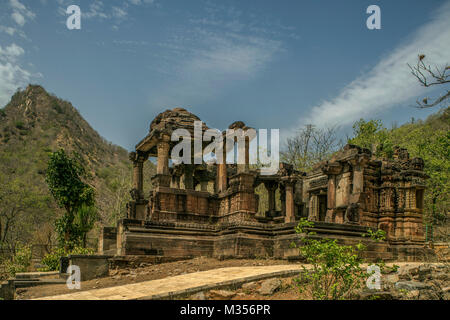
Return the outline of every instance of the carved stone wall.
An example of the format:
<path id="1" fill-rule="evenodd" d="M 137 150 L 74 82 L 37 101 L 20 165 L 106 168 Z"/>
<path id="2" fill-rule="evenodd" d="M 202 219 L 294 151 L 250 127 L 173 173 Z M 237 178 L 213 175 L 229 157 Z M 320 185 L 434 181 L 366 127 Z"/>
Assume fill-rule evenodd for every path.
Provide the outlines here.
<path id="1" fill-rule="evenodd" d="M 405 149 L 396 149 L 393 160 L 377 159 L 369 150 L 348 144 L 330 159 L 318 164 L 308 173 L 297 172 L 292 165 L 281 163 L 278 172 L 269 176 L 260 174 L 260 170 L 251 170 L 249 164 L 249 138 L 245 139 L 243 164 L 169 164 L 171 150 L 174 145 L 170 138 L 172 131 L 181 128 L 192 134 L 198 117 L 181 108 L 161 112 L 152 123 L 149 134 L 136 146 L 136 151 L 129 154 L 133 165 L 133 181 L 132 198 L 127 207 L 127 219 L 122 220 L 115 230 L 118 255 L 139 254 L 180 256 L 208 255 L 245 257 L 254 256 L 288 257 L 292 251 L 287 245 L 298 237 L 293 230 L 300 217 L 306 217 L 317 224 L 322 236 L 332 235 L 339 237 L 340 241 L 355 242 L 362 240 L 360 231 L 381 229 L 387 232 L 388 242 L 375 248 L 373 256 L 380 254 L 386 257 L 408 255 L 408 248 L 418 248 L 425 242 L 422 217 L 425 182 L 426 176 L 423 172 L 423 160 L 417 158 L 411 159 Z M 152 179 L 154 187 L 147 198 L 143 193 L 143 165 L 148 157 L 157 156 L 157 173 Z M 268 192 L 269 210 L 262 216 L 257 216 L 259 201 L 254 189 L 262 183 Z M 101 247 L 104 251 L 111 246 L 111 232 L 104 230 Z M 237 121 L 230 128 L 248 129 L 244 122 Z M 276 208 L 275 194 L 279 194 L 280 210 Z M 214 185 L 214 190 L 209 190 L 207 185 Z M 203 124 L 202 133 L 208 128 Z"/>

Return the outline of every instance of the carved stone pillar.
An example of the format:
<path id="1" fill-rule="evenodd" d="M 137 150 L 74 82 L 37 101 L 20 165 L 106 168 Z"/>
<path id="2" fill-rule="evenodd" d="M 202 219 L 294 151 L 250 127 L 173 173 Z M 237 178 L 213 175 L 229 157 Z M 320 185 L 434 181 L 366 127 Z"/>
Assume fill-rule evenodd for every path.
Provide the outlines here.
<path id="1" fill-rule="evenodd" d="M 228 187 L 227 182 L 227 176 L 226 157 L 226 153 L 225 142 L 223 145 L 222 153 L 223 151 L 222 163 L 218 163 L 217 174 L 217 192 L 219 193 L 224 192 L 226 191 Z"/>
<path id="2" fill-rule="evenodd" d="M 161 174 L 168 175 L 169 173 L 169 154 L 170 144 L 169 146 L 170 137 L 166 135 L 164 135 L 157 145 L 157 153 L 158 151 L 157 160 L 157 174 Z"/>
<path id="3" fill-rule="evenodd" d="M 294 196 L 294 181 L 291 177 L 286 179 L 282 179 L 284 180 L 285 188 L 285 223 L 295 222 L 295 217 Z"/>
<path id="4" fill-rule="evenodd" d="M 201 191 L 208 192 L 208 181 L 201 181 L 200 183 L 201 187 Z"/>
<path id="5" fill-rule="evenodd" d="M 133 190 L 135 190 L 131 192 L 135 193 L 135 194 L 134 198 L 138 199 L 142 199 L 144 198 L 143 187 L 143 167 L 144 161 L 148 158 L 143 154 L 139 152 L 131 152 L 129 155 L 130 160 L 133 162 Z"/>
<path id="6" fill-rule="evenodd" d="M 328 177 L 327 198 L 327 210 L 325 220 L 325 222 L 333 222 L 333 217 L 336 205 L 336 175 L 332 175 Z"/>
<path id="7" fill-rule="evenodd" d="M 182 168 L 183 164 L 179 164 L 181 165 L 176 165 L 172 168 L 169 170 L 171 178 L 170 186 L 171 188 L 180 189 L 180 182 L 183 169 Z"/>
<path id="8" fill-rule="evenodd" d="M 350 197 L 349 205 L 358 203 L 363 210 L 365 205 L 364 202 L 364 169 L 368 161 L 368 157 L 364 155 L 361 155 L 349 161 L 352 166 L 353 170 L 353 182 L 352 180 L 353 186 L 352 193 Z"/>
<path id="9" fill-rule="evenodd" d="M 317 195 L 311 193 L 309 203 L 309 207 L 308 220 L 313 221 L 318 221 L 318 202 Z"/>
<path id="10" fill-rule="evenodd" d="M 286 215 L 286 198 L 285 185 L 284 183 L 280 183 L 279 188 L 280 199 L 281 205 L 281 215 L 284 216 Z"/>
<path id="11" fill-rule="evenodd" d="M 180 176 L 174 174 L 171 179 L 171 188 L 180 189 Z"/>
<path id="12" fill-rule="evenodd" d="M 354 167 L 353 176 L 353 188 L 352 193 L 354 193 L 354 194 L 363 192 L 363 169 L 361 168 L 362 167 L 358 165 Z"/>
<path id="13" fill-rule="evenodd" d="M 132 199 L 127 205 L 127 218 L 141 220 L 145 220 L 146 214 L 146 206 L 148 201 L 144 199 L 143 184 L 143 163 L 147 160 L 148 156 L 147 154 L 137 151 L 139 152 L 132 152 L 129 154 L 129 158 L 133 163 L 133 187 L 130 192 Z"/>
<path id="14" fill-rule="evenodd" d="M 200 182 L 201 191 L 208 192 L 209 176 L 208 172 L 205 170 L 201 170 L 203 169 L 196 171 L 195 174 L 196 179 Z"/>
<path id="15" fill-rule="evenodd" d="M 359 156 L 349 161 L 353 168 L 353 188 L 352 193 L 355 194 L 362 193 L 364 190 L 364 168 L 369 160 L 367 156 Z"/>
<path id="16" fill-rule="evenodd" d="M 273 217 L 275 216 L 276 208 L 275 197 L 275 193 L 278 186 L 277 185 L 277 184 L 272 181 L 268 181 L 270 182 L 264 182 L 264 185 L 268 193 L 268 208 L 267 215 Z"/>
<path id="17" fill-rule="evenodd" d="M 170 137 L 167 135 L 163 135 L 160 140 L 157 144 L 157 170 L 156 175 L 152 178 L 152 182 L 155 187 L 169 187 L 171 182 L 171 178 L 169 170 L 169 157 L 170 143 L 169 145 Z"/>
<path id="18" fill-rule="evenodd" d="M 336 176 L 342 172 L 342 166 L 340 163 L 332 162 L 327 162 L 322 168 L 322 172 L 328 176 L 327 191 L 327 209 L 325 217 L 325 222 L 334 222 L 334 218 L 336 207 Z"/>
<path id="19" fill-rule="evenodd" d="M 244 159 L 245 163 L 243 164 L 238 164 L 237 167 L 237 173 L 248 173 L 249 171 L 249 161 L 250 163 L 249 156 L 249 148 L 250 144 L 249 137 L 246 136 L 245 138 L 244 149 Z"/>
<path id="20" fill-rule="evenodd" d="M 186 190 L 194 190 L 194 178 L 193 180 L 194 166 L 192 165 L 187 164 L 185 165 L 184 166 L 184 172 L 182 177 L 183 181 L 184 187 Z"/>

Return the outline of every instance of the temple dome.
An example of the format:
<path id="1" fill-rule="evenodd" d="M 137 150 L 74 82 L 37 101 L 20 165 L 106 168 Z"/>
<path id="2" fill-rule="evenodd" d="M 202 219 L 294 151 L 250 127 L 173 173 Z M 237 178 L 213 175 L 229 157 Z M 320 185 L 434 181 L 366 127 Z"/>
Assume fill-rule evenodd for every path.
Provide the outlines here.
<path id="1" fill-rule="evenodd" d="M 159 114 L 155 118 L 151 123 L 150 128 L 150 134 L 153 132 L 162 132 L 170 134 L 177 129 L 186 129 L 193 134 L 194 130 L 194 121 L 202 121 L 199 117 L 183 108 L 178 107 L 171 110 L 167 110 Z M 208 129 L 204 122 L 202 128 L 203 131 Z"/>

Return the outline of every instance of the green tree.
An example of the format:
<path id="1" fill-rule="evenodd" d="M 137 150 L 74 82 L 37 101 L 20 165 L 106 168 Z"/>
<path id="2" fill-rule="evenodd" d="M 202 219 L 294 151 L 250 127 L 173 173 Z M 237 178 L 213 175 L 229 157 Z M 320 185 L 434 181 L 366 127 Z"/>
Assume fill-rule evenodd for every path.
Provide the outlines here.
<path id="1" fill-rule="evenodd" d="M 64 208 L 66 213 L 56 222 L 59 244 L 70 248 L 79 243 L 81 239 L 85 238 L 85 234 L 92 228 L 92 216 L 95 210 L 86 208 L 94 207 L 95 203 L 95 190 L 81 179 L 86 177 L 86 172 L 77 154 L 72 158 L 66 155 L 65 150 L 61 149 L 51 153 L 46 174 L 46 181 L 50 191 L 59 207 Z"/>
<path id="2" fill-rule="evenodd" d="M 349 299 L 356 289 L 360 288 L 362 281 L 367 277 L 367 273 L 361 267 L 363 260 L 358 254 L 360 250 L 365 250 L 365 246 L 360 243 L 354 246 L 339 245 L 336 239 L 315 239 L 315 233 L 310 231 L 315 224 L 302 217 L 295 229 L 297 233 L 301 235 L 299 250 L 301 254 L 311 266 L 311 269 L 304 267 L 297 280 L 298 286 L 300 292 L 308 291 L 313 299 L 320 300 L 334 300 Z M 292 246 L 297 247 L 293 242 Z"/>
<path id="3" fill-rule="evenodd" d="M 381 120 L 373 120 L 365 121 L 363 118 L 353 124 L 353 138 L 349 139 L 348 143 L 360 146 L 360 147 L 368 149 L 375 153 L 375 155 L 379 156 L 392 157 L 393 151 L 393 145 L 389 135 L 389 131 L 384 127 Z"/>
<path id="4" fill-rule="evenodd" d="M 83 247 L 86 247 L 87 243 L 87 233 L 93 228 L 96 221 L 98 217 L 97 209 L 93 206 L 89 206 L 84 204 L 78 208 L 77 213 L 74 220 L 75 228 L 78 232 Z"/>
<path id="5" fill-rule="evenodd" d="M 19 179 L 9 179 L 4 175 L 0 175 L 0 248 L 7 249 L 14 253 L 16 244 L 30 242 L 30 235 L 28 231 L 33 228 L 36 221 L 40 221 L 38 213 L 43 211 L 47 197 L 39 193 L 37 189 L 24 182 Z"/>

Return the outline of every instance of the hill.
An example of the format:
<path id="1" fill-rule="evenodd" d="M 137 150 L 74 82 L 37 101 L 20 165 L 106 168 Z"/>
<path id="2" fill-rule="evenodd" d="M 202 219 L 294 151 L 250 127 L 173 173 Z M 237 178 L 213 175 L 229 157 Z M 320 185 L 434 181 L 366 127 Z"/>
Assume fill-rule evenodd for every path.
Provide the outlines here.
<path id="1" fill-rule="evenodd" d="M 15 93 L 8 104 L 0 112 L 0 244 L 10 246 L 17 242 L 51 243 L 53 238 L 53 221 L 61 214 L 49 192 L 45 180 L 45 173 L 49 153 L 62 148 L 69 153 L 76 152 L 81 156 L 89 174 L 88 182 L 96 189 L 96 200 L 100 215 L 98 225 L 115 225 L 116 221 L 125 213 L 125 205 L 128 200 L 131 186 L 132 167 L 126 150 L 108 142 L 99 135 L 70 103 L 50 94 L 39 85 L 29 85 L 26 89 Z M 149 188 L 149 179 L 154 169 L 153 164 L 146 165 L 146 192 Z M 95 238 L 95 232 L 91 237 Z"/>

